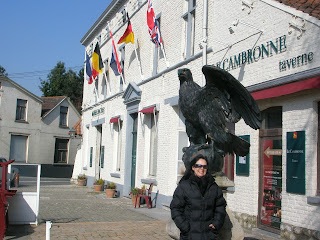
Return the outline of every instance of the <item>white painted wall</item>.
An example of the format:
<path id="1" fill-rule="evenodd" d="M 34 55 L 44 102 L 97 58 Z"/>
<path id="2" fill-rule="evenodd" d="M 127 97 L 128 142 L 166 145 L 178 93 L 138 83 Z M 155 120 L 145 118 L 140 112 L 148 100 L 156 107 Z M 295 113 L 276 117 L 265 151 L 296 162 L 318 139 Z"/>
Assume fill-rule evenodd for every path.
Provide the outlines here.
<path id="1" fill-rule="evenodd" d="M 268 40 L 276 43 L 277 38 L 286 36 L 286 51 L 264 58 L 229 71 L 245 86 L 248 87 L 267 82 L 282 77 L 293 76 L 297 73 L 313 70 L 319 73 L 320 59 L 317 54 L 320 21 L 284 5 L 275 4 L 274 1 L 255 1 L 255 7 L 249 15 L 247 9 L 243 10 L 241 1 L 233 0 L 227 1 L 217 0 L 209 1 L 208 38 L 208 64 L 215 64 L 256 46 L 267 45 Z M 156 180 L 158 184 L 154 190 L 159 192 L 160 203 L 168 204 L 176 186 L 177 175 L 179 118 L 177 109 L 165 103 L 167 99 L 178 96 L 179 84 L 177 69 L 183 67 L 190 68 L 197 83 L 202 84 L 202 76 L 201 71 L 202 61 L 201 57 L 195 59 L 191 62 L 165 72 L 166 66 L 163 57 L 160 61 L 158 69 L 162 74 L 150 80 L 152 73 L 153 45 L 150 41 L 146 26 L 146 16 L 147 4 L 131 18 L 132 27 L 139 46 L 143 76 L 149 81 L 141 81 L 132 44 L 126 44 L 124 75 L 126 82 L 134 82 L 138 85 L 142 92 L 139 110 L 144 107 L 156 104 L 160 105 L 158 128 L 158 160 Z M 127 112 L 119 87 L 119 77 L 115 77 L 110 69 L 109 95 L 104 101 L 99 89 L 99 98 L 100 102 L 96 103 L 94 95 L 94 85 L 84 84 L 83 140 L 82 155 L 82 164 L 88 168 L 81 171 L 90 176 L 94 176 L 94 166 L 89 168 L 89 148 L 94 147 L 93 160 L 96 156 L 96 129 L 90 124 L 99 118 L 105 117 L 105 122 L 102 126 L 102 141 L 105 146 L 105 167 L 101 172 L 102 179 L 113 181 L 122 186 L 130 183 L 124 182 L 126 169 L 131 169 L 131 165 L 124 165 L 131 160 L 125 158 L 126 154 Z M 258 144 L 259 140 L 258 131 L 247 128 L 242 121 L 236 125 L 236 135 L 250 134 L 251 141 L 250 158 L 250 177 L 235 176 L 235 192 L 228 195 L 228 205 L 233 211 L 258 216 L 258 185 L 259 181 Z M 311 117 L 315 120 L 314 102 L 318 100 L 319 91 L 309 96 L 297 98 L 293 97 L 274 99 L 258 102 L 261 110 L 279 103 L 283 108 L 284 132 L 306 128 L 307 143 L 310 148 L 309 155 L 315 150 L 315 135 L 316 121 L 306 121 Z M 161 29 L 168 62 L 173 66 L 183 61 L 184 38 L 184 21 L 181 17 L 186 11 L 183 1 L 153 1 L 153 5 L 156 15 L 161 12 Z M 307 195 L 315 195 L 316 163 L 316 157 L 307 155 L 306 160 L 308 177 L 307 182 L 307 192 L 306 196 L 294 196 L 287 194 L 283 194 L 283 204 L 282 221 L 293 225 L 304 226 L 309 222 L 302 218 L 293 217 L 295 212 L 312 218 L 308 228 L 320 229 L 315 220 L 319 212 L 319 207 L 310 206 L 306 202 Z M 122 142 L 122 156 L 120 178 L 111 177 L 110 173 L 114 173 L 114 140 L 111 133 L 110 118 L 119 115 L 123 115 Z M 143 128 L 139 113 L 136 183 L 139 188 L 142 184 L 141 179 L 147 178 L 147 127 Z M 280 71 L 279 66 L 279 61 L 283 61 L 311 51 L 314 55 L 312 62 L 302 66 Z M 197 1 L 195 29 L 195 54 L 202 52 L 198 45 L 202 38 L 202 1 Z M 300 39 L 296 38 L 300 32 L 294 31 L 288 34 L 288 27 L 292 18 L 291 13 L 306 18 L 306 30 Z M 119 18 L 119 13 L 107 19 L 111 22 L 111 28 L 116 43 L 126 29 L 126 24 L 117 32 L 119 25 L 115 25 Z M 111 56 L 111 40 L 100 46 L 103 61 Z M 241 23 L 234 29 L 234 33 L 230 35 L 229 28 L 237 18 L 255 27 L 249 27 Z M 92 117 L 92 112 L 102 107 L 106 108 L 103 115 Z M 92 40 L 100 33 L 104 34 L 103 29 L 107 26 L 100 26 L 95 33 L 90 36 Z M 128 10 L 137 2 L 133 1 L 127 4 Z M 300 120 L 301 112 L 305 112 L 305 120 Z M 91 42 L 86 42 L 87 51 Z M 256 28 L 264 30 L 262 35 Z M 301 109 L 294 109 L 298 104 Z M 292 117 L 299 116 L 297 120 Z M 227 49 L 227 44 L 232 47 Z M 285 168 L 285 158 L 283 162 Z"/>

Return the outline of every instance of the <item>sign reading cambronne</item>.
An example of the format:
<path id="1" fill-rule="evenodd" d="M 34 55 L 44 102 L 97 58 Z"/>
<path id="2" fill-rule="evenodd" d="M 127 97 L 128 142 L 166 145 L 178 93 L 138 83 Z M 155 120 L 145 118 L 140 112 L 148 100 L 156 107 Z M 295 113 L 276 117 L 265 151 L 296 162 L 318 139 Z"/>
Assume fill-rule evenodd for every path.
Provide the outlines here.
<path id="1" fill-rule="evenodd" d="M 93 110 L 92 112 L 92 116 L 96 116 L 104 113 L 105 108 L 103 107 L 101 107 L 101 108 Z"/>
<path id="2" fill-rule="evenodd" d="M 305 131 L 298 131 L 294 132 L 287 132 L 287 151 L 286 149 L 287 155 L 287 192 L 305 194 Z"/>
<path id="3" fill-rule="evenodd" d="M 265 58 L 268 58 L 273 56 L 273 55 L 285 52 L 287 50 L 286 41 L 286 35 L 282 35 L 284 36 L 279 37 L 272 41 L 269 41 L 260 45 L 256 46 L 252 49 L 248 49 L 228 58 L 224 59 L 222 62 L 218 62 L 217 61 L 216 66 L 221 68 L 227 71 L 238 68 L 244 65 L 245 64 L 249 64 L 257 62 Z"/>

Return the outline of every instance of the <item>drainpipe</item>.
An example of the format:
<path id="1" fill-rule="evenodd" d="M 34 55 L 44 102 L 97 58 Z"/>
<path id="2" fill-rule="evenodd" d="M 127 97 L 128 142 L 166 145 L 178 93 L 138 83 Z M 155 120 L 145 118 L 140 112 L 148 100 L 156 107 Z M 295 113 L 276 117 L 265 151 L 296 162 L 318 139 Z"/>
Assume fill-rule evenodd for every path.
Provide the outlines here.
<path id="1" fill-rule="evenodd" d="M 202 45 L 202 65 L 206 65 L 207 63 L 207 37 L 208 19 L 208 0 L 203 0 L 203 27 L 202 31 L 203 37 L 201 45 Z M 205 81 L 205 77 L 203 74 L 202 82 L 202 86 L 205 86 L 206 80 Z"/>

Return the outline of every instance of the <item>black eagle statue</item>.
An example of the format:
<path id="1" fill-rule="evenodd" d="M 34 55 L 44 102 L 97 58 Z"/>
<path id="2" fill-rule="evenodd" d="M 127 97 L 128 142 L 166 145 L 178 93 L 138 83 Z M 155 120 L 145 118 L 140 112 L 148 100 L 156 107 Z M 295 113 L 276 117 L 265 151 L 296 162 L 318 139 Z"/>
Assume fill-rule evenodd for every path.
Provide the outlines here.
<path id="1" fill-rule="evenodd" d="M 180 81 L 179 100 L 179 106 L 185 118 L 186 130 L 190 141 L 189 154 L 185 148 L 185 157 L 189 157 L 195 153 L 195 147 L 201 154 L 201 149 L 210 148 L 209 152 L 213 154 L 218 153 L 221 162 L 225 153 L 234 153 L 239 156 L 245 156 L 249 153 L 250 144 L 244 140 L 236 136 L 229 131 L 227 127 L 227 122 L 236 123 L 242 118 L 248 126 L 254 129 L 259 129 L 261 125 L 261 114 L 257 104 L 251 95 L 242 84 L 238 81 L 228 72 L 217 67 L 209 65 L 202 66 L 202 71 L 206 79 L 206 85 L 201 87 L 193 81 L 191 70 L 185 68 L 178 70 L 178 76 Z"/>

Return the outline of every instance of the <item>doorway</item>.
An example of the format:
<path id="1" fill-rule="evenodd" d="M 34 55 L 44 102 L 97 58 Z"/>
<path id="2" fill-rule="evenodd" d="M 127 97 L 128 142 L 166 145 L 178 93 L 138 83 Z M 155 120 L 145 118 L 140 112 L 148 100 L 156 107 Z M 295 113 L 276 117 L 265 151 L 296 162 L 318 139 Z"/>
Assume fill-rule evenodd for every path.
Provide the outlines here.
<path id="1" fill-rule="evenodd" d="M 260 161 L 259 198 L 258 221 L 258 227 L 272 232 L 279 233 L 280 231 L 281 220 L 282 182 L 282 107 L 272 107 L 262 112 L 262 119 L 263 117 L 262 127 L 259 132 L 260 136 Z"/>
<path id="2" fill-rule="evenodd" d="M 136 167 L 136 159 L 137 141 L 137 137 L 138 117 L 138 113 L 135 113 L 130 115 L 132 119 L 132 150 L 131 167 L 131 189 L 135 188 Z"/>

